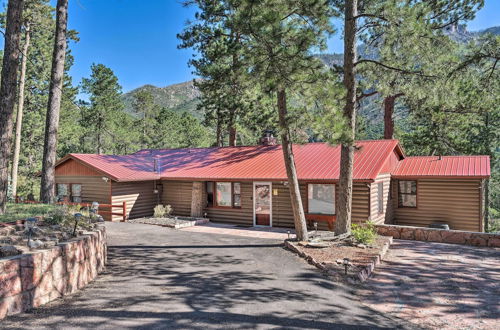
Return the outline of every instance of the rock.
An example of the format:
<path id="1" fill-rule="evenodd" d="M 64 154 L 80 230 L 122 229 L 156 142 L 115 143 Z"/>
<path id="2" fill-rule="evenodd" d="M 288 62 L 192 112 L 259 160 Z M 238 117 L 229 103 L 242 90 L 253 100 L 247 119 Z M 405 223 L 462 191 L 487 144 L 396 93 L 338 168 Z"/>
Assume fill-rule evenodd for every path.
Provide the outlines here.
<path id="1" fill-rule="evenodd" d="M 329 243 L 325 242 L 311 242 L 307 243 L 306 247 L 317 248 L 326 248 L 330 246 Z"/>
<path id="2" fill-rule="evenodd" d="M 356 247 L 364 249 L 365 249 L 368 247 L 364 244 L 360 244 L 362 243 L 358 244 L 357 243 Z"/>
<path id="3" fill-rule="evenodd" d="M 336 262 L 338 264 L 343 264 L 343 260 L 341 259 L 337 259 Z"/>
<path id="4" fill-rule="evenodd" d="M 19 250 L 15 247 L 11 245 L 8 245 L 0 247 L 0 257 L 6 257 L 18 255 L 22 253 L 23 252 Z"/>
<path id="5" fill-rule="evenodd" d="M 40 240 L 32 240 L 28 242 L 28 246 L 32 249 L 44 248 L 44 243 Z"/>
<path id="6" fill-rule="evenodd" d="M 300 246 L 307 246 L 308 242 L 306 241 L 299 241 L 298 244 Z"/>

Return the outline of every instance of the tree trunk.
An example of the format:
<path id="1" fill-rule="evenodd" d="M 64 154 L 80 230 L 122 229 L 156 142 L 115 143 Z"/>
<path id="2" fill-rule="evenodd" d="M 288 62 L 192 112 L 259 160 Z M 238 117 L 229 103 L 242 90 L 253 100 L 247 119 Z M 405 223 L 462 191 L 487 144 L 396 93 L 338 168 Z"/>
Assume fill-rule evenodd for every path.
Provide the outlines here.
<path id="1" fill-rule="evenodd" d="M 23 0 L 9 0 L 8 5 L 7 12 L 3 60 L 0 87 L 0 214 L 4 214 L 6 208 L 8 184 L 8 166 L 11 150 L 11 141 L 13 126 L 13 115 L 15 106 L 17 86 L 17 73 L 19 64 L 21 31 L 21 25 L 22 13 L 24 2 Z"/>
<path id="2" fill-rule="evenodd" d="M 229 127 L 229 146 L 236 146 L 236 129 L 233 123 L 233 125 Z"/>
<path id="3" fill-rule="evenodd" d="M 290 133 L 288 125 L 287 116 L 286 93 L 284 88 L 279 88 L 277 94 L 277 104 L 279 115 L 279 123 L 285 164 L 289 185 L 288 185 L 290 193 L 294 218 L 294 223 L 298 241 L 308 241 L 308 234 L 304 210 L 301 197 L 299 184 L 294 160 L 293 149 L 290 137 Z"/>
<path id="4" fill-rule="evenodd" d="M 16 124 L 15 141 L 11 175 L 12 185 L 12 194 L 14 198 L 17 196 L 18 167 L 19 163 L 20 152 L 21 138 L 22 126 L 24 103 L 24 98 L 25 80 L 27 63 L 29 46 L 30 42 L 30 27 L 27 23 L 25 34 L 25 42 L 23 48 L 19 87 L 18 109 L 17 111 Z"/>
<path id="5" fill-rule="evenodd" d="M 191 217 L 202 217 L 203 215 L 203 210 L 204 204 L 203 200 L 204 188 L 204 182 L 199 181 L 195 181 L 192 185 L 192 189 L 191 210 Z"/>
<path id="6" fill-rule="evenodd" d="M 489 179 L 486 179 L 485 181 L 484 192 L 484 220 L 483 218 L 484 224 L 484 232 L 488 232 L 489 230 L 489 216 L 490 218 L 489 209 Z"/>
<path id="7" fill-rule="evenodd" d="M 220 112 L 221 111 L 217 110 L 217 114 L 216 133 L 216 145 L 217 147 L 221 147 L 223 146 L 222 131 L 222 121 L 221 117 Z"/>
<path id="8" fill-rule="evenodd" d="M 344 43 L 344 76 L 343 81 L 346 92 L 346 100 L 343 112 L 346 121 L 348 132 L 348 137 L 341 145 L 341 156 L 339 184 L 339 194 L 337 212 L 337 217 L 335 225 L 335 232 L 337 235 L 350 233 L 351 225 L 352 191 L 354 156 L 354 145 L 356 114 L 356 92 L 357 86 L 355 74 L 355 63 L 357 59 L 356 46 L 356 28 L 357 0 L 346 1 L 345 10 Z"/>
<path id="9" fill-rule="evenodd" d="M 399 97 L 403 95 L 403 93 L 399 93 L 397 94 L 388 96 L 384 98 L 384 139 L 393 139 L 394 137 L 394 120 L 393 118 L 395 106 L 395 100 Z"/>
<path id="10" fill-rule="evenodd" d="M 384 139 L 393 139 L 394 135 L 394 125 L 393 116 L 395 101 L 395 96 L 391 95 L 390 96 L 386 96 L 384 99 Z"/>
<path id="11" fill-rule="evenodd" d="M 45 203 L 53 203 L 55 199 L 55 168 L 57 145 L 57 138 L 64 74 L 64 67 L 66 51 L 66 44 L 68 4 L 68 0 L 58 0 L 56 10 L 56 25 L 50 84 L 48 105 L 47 109 L 45 133 L 44 149 L 42 169 L 41 192 L 41 200 Z"/>

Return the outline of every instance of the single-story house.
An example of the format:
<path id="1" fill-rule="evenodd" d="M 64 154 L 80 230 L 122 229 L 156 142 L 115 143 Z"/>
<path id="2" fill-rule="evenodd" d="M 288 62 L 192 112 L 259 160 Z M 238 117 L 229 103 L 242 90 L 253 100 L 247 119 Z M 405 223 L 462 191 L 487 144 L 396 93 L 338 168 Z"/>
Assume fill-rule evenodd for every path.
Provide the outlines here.
<path id="1" fill-rule="evenodd" d="M 293 217 L 281 145 L 265 144 L 251 146 L 168 149 L 148 149 L 125 155 L 70 154 L 59 160 L 56 166 L 57 197 L 76 202 L 97 202 L 107 204 L 118 204 L 126 201 L 127 218 L 151 216 L 156 204 L 171 205 L 176 216 L 207 216 L 211 221 L 249 226 L 255 225 L 283 227 L 293 227 Z M 482 231 L 484 203 L 483 192 L 484 181 L 490 176 L 489 156 L 441 156 L 407 157 L 397 140 L 356 141 L 357 148 L 354 160 L 352 222 L 392 223 L 402 225 L 427 226 L 433 223 L 447 223 L 451 229 L 477 231 Z M 335 221 L 340 159 L 340 148 L 323 143 L 294 144 L 295 161 L 307 220 Z M 120 215 L 106 215 L 107 220 L 122 220 Z"/>

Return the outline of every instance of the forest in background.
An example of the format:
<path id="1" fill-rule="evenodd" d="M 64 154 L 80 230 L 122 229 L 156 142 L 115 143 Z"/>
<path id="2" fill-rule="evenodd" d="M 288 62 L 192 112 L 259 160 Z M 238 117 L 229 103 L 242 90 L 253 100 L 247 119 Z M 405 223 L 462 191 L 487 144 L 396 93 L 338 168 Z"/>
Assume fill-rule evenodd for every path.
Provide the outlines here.
<path id="1" fill-rule="evenodd" d="M 222 22 L 209 21 L 218 9 L 207 6 L 204 1 L 195 1 L 200 7 L 200 14 L 185 31 L 179 31 L 180 47 L 194 49 L 201 54 L 214 56 L 207 65 L 205 57 L 195 58 L 190 64 L 201 79 L 194 82 L 175 85 L 162 97 L 154 86 L 146 86 L 131 93 L 123 94 L 118 78 L 106 64 L 92 64 L 91 75 L 80 82 L 74 82 L 68 72 L 74 60 L 71 54 L 71 44 L 78 42 L 78 31 L 67 31 L 68 44 L 60 116 L 57 156 L 61 157 L 68 153 L 127 154 L 142 148 L 174 148 L 256 144 L 264 128 L 279 132 L 274 88 L 257 83 L 244 72 L 246 45 L 238 39 L 220 38 L 218 55 L 212 55 L 213 45 L 201 43 L 195 25 L 212 28 Z M 497 218 L 500 207 L 499 168 L 499 133 L 498 44 L 498 29 L 494 28 L 486 34 L 466 36 L 447 33 L 445 27 L 442 32 L 432 36 L 433 40 L 428 43 L 415 39 L 421 46 L 419 52 L 432 52 L 432 61 L 426 58 L 419 64 L 422 68 L 419 75 L 401 74 L 409 70 L 406 56 L 412 51 L 397 43 L 395 34 L 386 38 L 392 41 L 379 44 L 367 38 L 361 51 L 367 58 L 391 64 L 386 72 L 367 66 L 359 75 L 361 91 L 367 96 L 360 100 L 360 110 L 357 117 L 356 138 L 361 139 L 383 138 L 384 128 L 383 114 L 386 97 L 395 95 L 394 137 L 400 139 L 409 155 L 489 154 L 492 158 L 491 215 Z M 47 0 L 26 0 L 21 44 L 29 38 L 25 84 L 24 116 L 22 124 L 17 195 L 39 195 L 39 178 L 35 176 L 42 168 L 45 121 L 49 92 L 50 72 L 55 23 L 55 10 Z M 295 88 L 288 99 L 292 142 L 325 141 L 341 141 L 335 121 L 329 120 L 330 126 L 318 123 L 318 119 L 328 119 L 339 109 L 344 93 L 338 85 L 342 63 L 333 56 L 317 55 L 323 62 L 322 73 L 329 75 L 332 82 L 330 92 L 320 88 Z M 235 67 L 227 64 L 235 53 L 241 59 L 235 80 Z M 401 48 L 401 56 L 390 51 L 392 46 Z M 77 98 L 80 92 L 89 96 L 85 101 Z M 410 55 L 416 58 L 425 54 L 417 52 Z M 5 26 L 5 12 L 1 22 Z"/>

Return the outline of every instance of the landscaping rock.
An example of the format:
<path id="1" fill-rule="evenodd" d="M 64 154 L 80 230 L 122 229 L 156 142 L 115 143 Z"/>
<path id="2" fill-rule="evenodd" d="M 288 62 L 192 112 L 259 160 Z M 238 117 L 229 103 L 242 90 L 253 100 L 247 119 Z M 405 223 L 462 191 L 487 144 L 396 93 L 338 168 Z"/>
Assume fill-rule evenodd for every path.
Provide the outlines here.
<path id="1" fill-rule="evenodd" d="M 0 258 L 12 256 L 13 256 L 23 253 L 15 247 L 10 245 L 8 245 L 0 247 Z"/>
<path id="2" fill-rule="evenodd" d="M 28 242 L 28 246 L 32 249 L 37 249 L 42 248 L 44 247 L 44 243 L 40 240 L 32 240 Z"/>
<path id="3" fill-rule="evenodd" d="M 316 248 L 326 248 L 330 246 L 331 245 L 327 242 L 310 242 L 306 244 L 307 247 Z"/>

